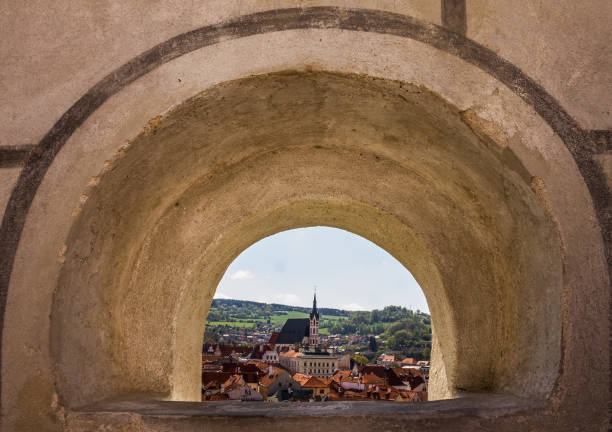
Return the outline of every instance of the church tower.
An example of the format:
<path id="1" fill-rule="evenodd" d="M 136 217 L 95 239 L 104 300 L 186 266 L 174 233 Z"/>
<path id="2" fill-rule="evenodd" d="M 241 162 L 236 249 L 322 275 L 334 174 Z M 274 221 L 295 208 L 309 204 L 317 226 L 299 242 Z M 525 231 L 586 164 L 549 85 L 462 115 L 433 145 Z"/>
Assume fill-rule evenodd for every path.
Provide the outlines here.
<path id="1" fill-rule="evenodd" d="M 309 347 L 316 347 L 319 343 L 319 313 L 317 309 L 316 298 L 316 294 L 315 292 L 313 302 L 313 306 L 312 310 L 310 314 L 310 320 L 309 343 Z"/>

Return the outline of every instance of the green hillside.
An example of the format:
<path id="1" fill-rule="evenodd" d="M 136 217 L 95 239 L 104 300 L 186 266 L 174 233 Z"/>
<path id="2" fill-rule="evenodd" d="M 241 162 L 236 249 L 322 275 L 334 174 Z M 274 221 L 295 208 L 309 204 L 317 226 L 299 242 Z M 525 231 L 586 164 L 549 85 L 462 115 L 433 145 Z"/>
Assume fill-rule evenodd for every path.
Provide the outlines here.
<path id="1" fill-rule="evenodd" d="M 373 341 L 362 346 L 372 354 L 384 349 L 428 359 L 431 345 L 431 318 L 428 314 L 418 311 L 414 311 L 398 306 L 387 306 L 381 310 L 365 311 L 350 311 L 326 308 L 318 309 L 321 315 L 320 334 L 325 335 L 340 335 L 344 337 L 359 335 L 366 337 L 372 336 Z M 311 308 L 261 303 L 241 300 L 215 299 L 212 303 L 207 320 L 207 333 L 221 334 L 233 331 L 267 333 L 279 330 L 288 318 L 308 318 Z"/>

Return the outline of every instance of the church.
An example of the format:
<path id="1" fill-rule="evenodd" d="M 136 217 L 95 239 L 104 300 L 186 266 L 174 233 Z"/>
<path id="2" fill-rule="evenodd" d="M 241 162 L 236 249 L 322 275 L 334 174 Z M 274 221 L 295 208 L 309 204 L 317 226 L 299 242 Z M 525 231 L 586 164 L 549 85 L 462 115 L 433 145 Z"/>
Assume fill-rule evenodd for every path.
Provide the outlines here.
<path id="1" fill-rule="evenodd" d="M 292 374 L 298 373 L 327 378 L 331 376 L 338 367 L 338 357 L 320 346 L 319 330 L 320 318 L 315 294 L 313 300 L 313 306 L 309 318 L 288 319 L 276 339 L 276 348 L 280 351 L 279 362 L 290 370 Z"/>
<path id="2" fill-rule="evenodd" d="M 295 318 L 287 319 L 281 331 L 276 339 L 275 343 L 278 348 L 291 348 L 298 345 L 308 346 L 312 348 L 316 347 L 319 343 L 319 331 L 320 315 L 317 308 L 316 293 L 313 299 L 313 306 L 309 318 Z"/>

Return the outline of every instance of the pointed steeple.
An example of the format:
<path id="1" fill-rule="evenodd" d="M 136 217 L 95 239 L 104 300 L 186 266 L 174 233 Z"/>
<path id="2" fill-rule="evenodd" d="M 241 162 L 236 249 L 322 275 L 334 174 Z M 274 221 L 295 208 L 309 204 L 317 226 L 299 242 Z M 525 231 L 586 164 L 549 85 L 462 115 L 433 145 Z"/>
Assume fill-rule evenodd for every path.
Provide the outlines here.
<path id="1" fill-rule="evenodd" d="M 310 314 L 309 340 L 309 346 L 312 348 L 318 346 L 319 342 L 319 313 L 317 309 L 316 298 L 316 286 L 315 290 L 313 302 L 313 306 L 312 310 Z"/>
<path id="2" fill-rule="evenodd" d="M 319 313 L 317 309 L 316 298 L 316 292 L 314 293 L 313 306 L 310 316 L 311 321 L 313 317 L 316 317 L 317 321 L 319 318 Z"/>

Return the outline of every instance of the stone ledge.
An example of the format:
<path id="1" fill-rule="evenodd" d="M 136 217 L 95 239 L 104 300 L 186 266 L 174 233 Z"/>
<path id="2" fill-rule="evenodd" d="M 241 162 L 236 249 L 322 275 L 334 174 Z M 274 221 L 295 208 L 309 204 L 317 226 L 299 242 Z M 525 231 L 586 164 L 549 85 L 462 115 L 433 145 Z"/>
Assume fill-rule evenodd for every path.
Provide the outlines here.
<path id="1" fill-rule="evenodd" d="M 457 431 L 490 430 L 497 432 L 516 430 L 518 423 L 523 427 L 535 427 L 539 430 L 563 430 L 554 413 L 546 411 L 546 401 L 493 394 L 468 394 L 457 399 L 418 403 L 352 402 L 274 403 L 240 402 L 182 402 L 129 399 L 105 401 L 68 412 L 64 419 L 66 431 L 121 430 L 139 431 L 202 430 L 227 432 L 266 427 L 276 430 L 316 427 L 318 431 L 370 430 L 399 431 L 408 427 L 424 431 L 452 430 Z"/>
<path id="2" fill-rule="evenodd" d="M 74 415 L 85 416 L 89 414 L 120 413 L 130 413 L 145 416 L 182 416 L 205 417 L 249 417 L 340 416 L 405 416 L 409 417 L 452 416 L 472 415 L 495 416 L 510 414 L 527 409 L 543 408 L 547 402 L 506 395 L 484 394 L 469 394 L 456 399 L 417 403 L 401 403 L 365 401 L 303 402 L 285 402 L 273 403 L 230 401 L 226 402 L 190 402 L 162 401 L 139 399 L 124 399 L 105 401 L 79 408 L 73 411 Z"/>

